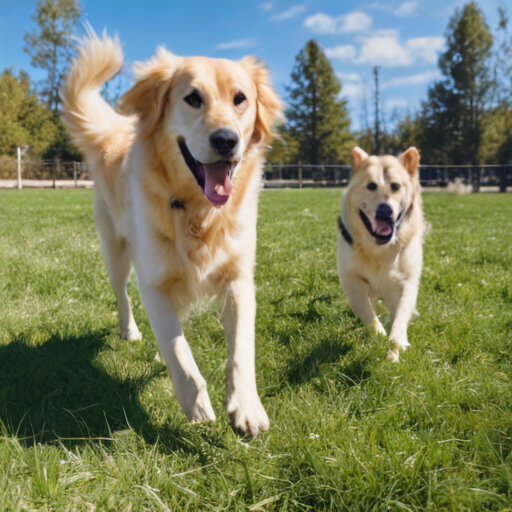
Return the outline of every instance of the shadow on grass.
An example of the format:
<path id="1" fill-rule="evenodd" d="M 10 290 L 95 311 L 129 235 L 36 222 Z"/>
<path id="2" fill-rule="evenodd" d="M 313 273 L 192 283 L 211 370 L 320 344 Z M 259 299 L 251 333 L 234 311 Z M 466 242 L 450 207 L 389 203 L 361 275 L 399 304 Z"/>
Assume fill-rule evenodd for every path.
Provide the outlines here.
<path id="1" fill-rule="evenodd" d="M 321 321 L 323 317 L 317 310 L 316 303 L 320 302 L 324 302 L 331 305 L 331 296 L 319 296 L 321 297 L 316 297 L 308 301 L 307 309 L 303 312 L 297 313 L 292 313 L 287 316 L 290 316 L 296 318 L 300 321 L 308 323 L 313 323 Z"/>
<path id="2" fill-rule="evenodd" d="M 309 381 L 314 378 L 318 377 L 321 373 L 321 366 L 337 362 L 349 352 L 353 347 L 349 344 L 340 342 L 340 341 L 323 340 L 320 344 L 313 348 L 313 350 L 304 356 L 298 356 L 289 363 L 286 379 L 290 384 L 298 385 Z"/>
<path id="3" fill-rule="evenodd" d="M 22 336 L 13 339 L 9 344 L 0 346 L 0 420 L 8 434 L 23 439 L 27 444 L 52 442 L 58 439 L 67 445 L 103 438 L 110 439 L 115 431 L 132 428 L 151 443 L 158 439 L 165 449 L 172 451 L 180 450 L 189 453 L 198 453 L 199 444 L 188 439 L 192 434 L 180 418 L 175 424 L 155 427 L 139 401 L 139 392 L 152 379 L 161 374 L 161 369 L 148 372 L 142 377 L 135 378 L 111 376 L 95 360 L 100 350 L 106 346 L 107 331 L 100 331 L 77 337 L 52 336 L 42 344 L 32 345 Z"/>

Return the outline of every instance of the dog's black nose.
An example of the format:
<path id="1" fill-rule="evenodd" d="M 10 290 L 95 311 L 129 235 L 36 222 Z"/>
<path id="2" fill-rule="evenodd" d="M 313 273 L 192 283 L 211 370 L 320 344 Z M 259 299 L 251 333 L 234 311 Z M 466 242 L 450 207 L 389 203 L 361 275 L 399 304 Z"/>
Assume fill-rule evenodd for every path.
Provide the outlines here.
<path id="1" fill-rule="evenodd" d="M 237 146 L 239 142 L 239 138 L 237 134 L 232 130 L 227 128 L 223 128 L 214 132 L 210 137 L 210 143 L 214 150 L 221 155 L 229 155 L 233 154 L 236 150 Z"/>
<path id="2" fill-rule="evenodd" d="M 392 208 L 387 204 L 383 203 L 378 206 L 378 207 L 376 211 L 376 217 L 382 220 L 387 221 L 392 221 L 393 219 L 393 213 Z"/>

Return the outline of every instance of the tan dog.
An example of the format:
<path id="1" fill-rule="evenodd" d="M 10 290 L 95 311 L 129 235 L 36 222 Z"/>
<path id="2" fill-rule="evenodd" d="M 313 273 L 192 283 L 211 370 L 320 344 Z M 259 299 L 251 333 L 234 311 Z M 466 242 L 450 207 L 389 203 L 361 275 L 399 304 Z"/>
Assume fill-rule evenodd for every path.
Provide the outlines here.
<path id="1" fill-rule="evenodd" d="M 90 29 L 62 91 L 63 117 L 75 143 L 85 156 L 93 171 L 95 182 L 94 216 L 111 283 L 118 301 L 121 336 L 129 340 L 140 339 L 126 291 L 131 259 L 134 264 L 141 296 L 161 353 L 169 369 L 179 403 L 189 420 L 215 420 L 205 381 L 197 367 L 180 325 L 178 312 L 207 294 L 218 294 L 222 304 L 222 315 L 228 346 L 227 381 L 227 412 L 234 428 L 252 436 L 269 427 L 268 418 L 257 393 L 254 355 L 256 302 L 253 275 L 255 259 L 257 208 L 265 146 L 272 134 L 272 125 L 282 114 L 282 104 L 271 87 L 266 69 L 253 58 L 248 57 L 239 62 L 198 57 L 182 58 L 160 48 L 153 59 L 135 66 L 136 83 L 120 100 L 123 115 L 116 113 L 99 95 L 103 83 L 118 73 L 124 62 L 119 42 L 104 35 L 101 40 Z"/>
<path id="2" fill-rule="evenodd" d="M 374 312 L 374 303 L 379 297 L 383 297 L 392 321 L 389 356 L 394 362 L 399 360 L 399 351 L 408 348 L 407 327 L 415 308 L 422 267 L 424 225 L 418 172 L 420 157 L 416 148 L 411 147 L 398 159 L 392 156 L 370 156 L 357 146 L 352 152 L 353 164 L 353 173 L 342 200 L 339 228 L 337 257 L 339 278 L 353 312 L 367 325 L 372 325 L 377 333 L 386 335 L 386 331 Z"/>

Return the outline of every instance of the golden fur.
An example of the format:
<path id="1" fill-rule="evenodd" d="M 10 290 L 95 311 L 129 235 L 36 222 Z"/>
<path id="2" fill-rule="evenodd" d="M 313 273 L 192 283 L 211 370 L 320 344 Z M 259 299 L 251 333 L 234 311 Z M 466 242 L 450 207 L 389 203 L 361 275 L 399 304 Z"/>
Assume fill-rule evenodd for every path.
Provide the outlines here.
<path id="1" fill-rule="evenodd" d="M 133 259 L 142 297 L 163 356 L 170 369 L 175 366 L 187 378 L 179 385 L 170 371 L 180 402 L 189 419 L 214 419 L 204 382 L 193 362 L 186 360 L 189 351 L 177 321 L 164 330 L 164 320 L 156 314 L 150 314 L 150 308 L 178 310 L 188 307 L 206 294 L 218 294 L 224 302 L 224 316 L 238 322 L 236 312 L 247 306 L 232 298 L 251 294 L 256 238 L 257 195 L 260 189 L 264 149 L 273 135 L 273 124 L 282 117 L 282 104 L 272 88 L 267 69 L 252 56 L 238 62 L 200 57 L 181 58 L 161 48 L 151 60 L 134 65 L 136 83 L 120 100 L 119 113 L 108 106 L 99 95 L 100 86 L 122 69 L 123 57 L 119 42 L 104 35 L 101 39 L 90 29 L 62 91 L 63 119 L 75 143 L 92 167 L 95 180 L 95 218 L 112 284 L 120 303 L 121 333 L 130 340 L 140 337 L 125 296 L 124 286 L 127 276 L 116 277 L 116 262 Z M 206 198 L 182 155 L 177 140 L 183 136 L 197 161 L 214 163 L 215 155 L 208 141 L 211 133 L 228 125 L 241 137 L 232 193 L 224 207 L 217 208 Z M 236 427 L 253 436 L 268 426 L 268 420 L 249 382 L 250 404 L 243 406 L 240 397 L 228 398 L 228 410 Z M 233 333 L 233 354 L 228 362 L 228 389 L 243 396 L 243 391 L 236 391 L 237 347 L 244 335 L 250 344 L 255 333 L 244 334 L 229 325 L 225 330 Z M 200 109 L 193 109 L 182 100 L 192 90 L 199 90 L 204 101 Z M 235 91 L 242 91 L 247 99 L 240 105 L 233 105 Z M 170 330 L 178 334 L 171 341 L 159 338 L 159 331 L 166 333 Z M 183 208 L 170 208 L 173 200 L 182 204 Z M 251 318 L 252 303 L 246 307 Z"/>
<path id="2" fill-rule="evenodd" d="M 373 304 L 379 297 L 383 296 L 394 324 L 390 336 L 390 358 L 398 361 L 398 351 L 408 346 L 406 328 L 411 315 L 414 311 L 422 264 L 422 246 L 424 226 L 419 178 L 418 172 L 420 157 L 416 148 L 409 148 L 399 159 L 392 156 L 370 156 L 358 147 L 352 151 L 353 163 L 353 173 L 348 186 L 343 196 L 340 219 L 353 239 L 353 243 L 349 244 L 340 233 L 338 240 L 338 269 L 341 283 L 346 293 L 352 308 L 365 324 L 372 325 L 378 333 L 385 334 L 385 330 L 374 313 Z M 361 218 L 362 211 L 368 219 L 376 219 L 378 207 L 386 204 L 395 224 L 393 235 L 387 243 L 379 245 Z M 370 189 L 370 184 L 374 184 L 376 188 Z"/>

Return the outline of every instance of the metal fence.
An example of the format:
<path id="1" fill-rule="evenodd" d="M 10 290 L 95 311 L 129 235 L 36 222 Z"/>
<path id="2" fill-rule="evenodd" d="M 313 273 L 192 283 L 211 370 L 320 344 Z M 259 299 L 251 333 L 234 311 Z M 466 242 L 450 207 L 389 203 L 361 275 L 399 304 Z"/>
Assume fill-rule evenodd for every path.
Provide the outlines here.
<path id="1" fill-rule="evenodd" d="M 18 189 L 24 186 L 33 187 L 63 187 L 67 188 L 72 187 L 76 188 L 86 186 L 90 187 L 92 183 L 86 162 L 65 162 L 60 159 L 44 160 L 28 155 L 19 160 L 17 166 L 15 161 L 7 159 L 0 160 L 0 175 L 1 181 L 0 185 L 2 188 L 12 186 L 11 182 L 16 181 Z"/>
<path id="2" fill-rule="evenodd" d="M 474 191 L 478 191 L 481 186 L 488 187 L 499 187 L 500 191 L 505 192 L 507 187 L 512 187 L 512 165 L 483 165 L 479 166 L 463 165 L 459 166 L 443 165 L 420 165 L 420 181 L 423 187 L 446 187 L 457 179 L 463 183 L 472 185 Z M 288 187 L 292 188 L 313 187 L 342 187 L 347 185 L 350 178 L 351 170 L 351 165 L 314 165 L 290 164 L 286 165 L 267 163 L 264 169 L 265 188 Z M 22 180 L 44 180 L 51 183 L 47 186 L 55 187 L 57 181 L 66 181 L 71 182 L 69 186 L 80 186 L 79 181 L 92 180 L 86 162 L 64 162 L 59 159 L 47 160 L 32 160 L 26 159 L 22 165 Z"/>
<path id="3" fill-rule="evenodd" d="M 59 159 L 53 160 L 43 160 L 37 169 L 31 169 L 35 177 L 32 179 L 46 180 L 50 180 L 54 182 L 66 180 L 73 180 L 76 186 L 78 186 L 78 181 L 91 179 L 88 170 L 87 164 L 84 162 L 64 162 Z"/>
<path id="4" fill-rule="evenodd" d="M 298 188 L 307 187 L 342 187 L 347 185 L 351 174 L 351 165 L 306 165 L 298 164 L 284 165 L 267 163 L 264 171 L 265 187 L 270 188 L 276 188 L 286 186 Z M 478 191 L 481 186 L 497 186 L 503 193 L 507 187 L 512 186 L 512 165 L 483 165 L 479 166 L 463 165 L 459 166 L 437 165 L 420 165 L 420 181 L 423 187 L 447 187 L 449 183 L 459 179 L 464 183 L 472 185 L 474 190 Z"/>

